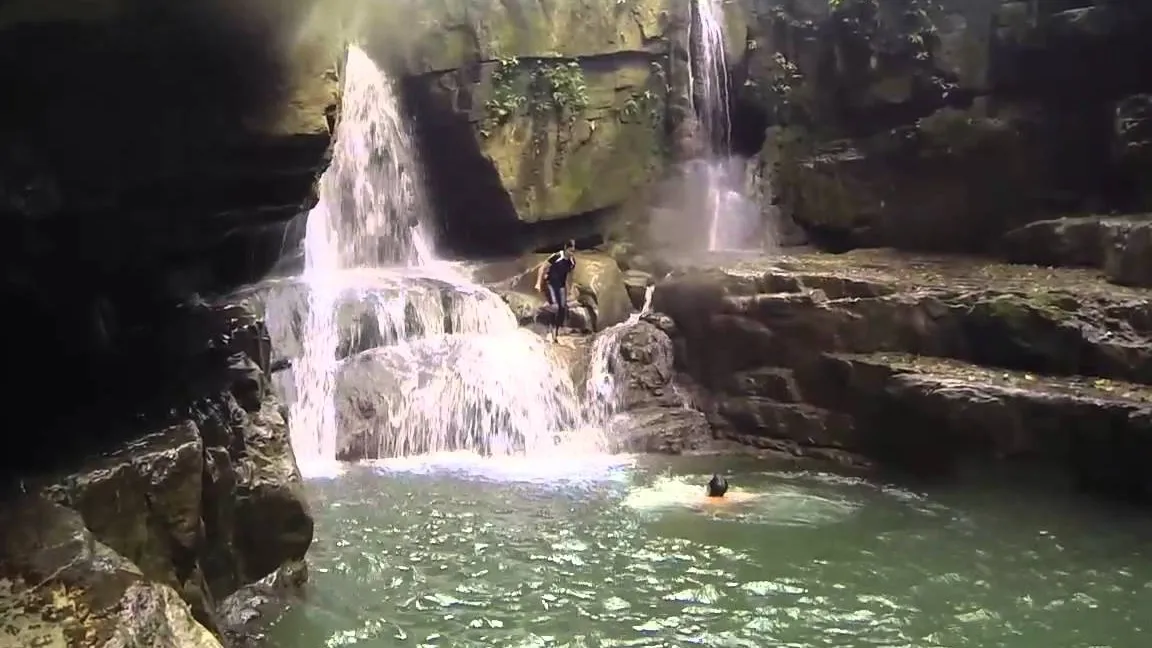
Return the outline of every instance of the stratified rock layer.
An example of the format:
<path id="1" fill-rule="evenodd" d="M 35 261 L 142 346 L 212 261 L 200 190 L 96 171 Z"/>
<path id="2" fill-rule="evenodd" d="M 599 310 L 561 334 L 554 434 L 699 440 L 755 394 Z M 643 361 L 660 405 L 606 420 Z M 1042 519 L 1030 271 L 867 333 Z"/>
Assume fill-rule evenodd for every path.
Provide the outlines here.
<path id="1" fill-rule="evenodd" d="M 1148 393 L 1152 380 L 1152 295 L 1144 290 L 1111 286 L 1090 271 L 995 264 L 980 259 L 914 256 L 886 251 L 864 250 L 838 256 L 813 254 L 713 268 L 682 268 L 657 286 L 653 306 L 675 320 L 677 362 L 711 394 L 706 409 L 720 434 L 752 444 L 811 455 L 856 452 L 927 474 L 942 474 L 970 458 L 1008 457 L 1059 466 L 1086 486 L 1139 497 L 1152 495 L 1152 485 L 1136 460 L 1152 438 Z"/>
<path id="2" fill-rule="evenodd" d="M 26 616 L 57 587 L 93 612 L 62 617 L 45 608 L 38 627 L 52 633 L 82 633 L 70 646 L 104 646 L 106 621 L 125 605 L 130 612 L 142 606 L 180 626 L 179 633 L 208 639 L 158 638 L 140 632 L 160 630 L 141 618 L 115 631 L 134 633 L 123 645 L 216 646 L 212 633 L 222 632 L 216 616 L 217 604 L 241 587 L 302 561 L 312 539 L 312 521 L 279 403 L 269 390 L 270 342 L 264 326 L 242 307 L 201 307 L 186 317 L 185 340 L 206 342 L 200 364 L 184 363 L 184 399 L 171 398 L 172 411 L 157 422 L 126 423 L 125 441 L 112 445 L 78 467 L 64 469 L 56 476 L 22 479 L 18 489 L 30 494 L 0 505 L 0 515 L 15 516 L 27 524 L 0 525 L 0 539 L 8 549 L 0 561 L 0 581 L 16 602 L 0 614 L 6 624 L 11 614 Z M 85 558 L 84 550 L 105 555 L 118 567 L 107 573 L 100 560 Z M 63 576 L 50 563 L 54 560 L 67 567 Z M 40 549 L 28 538 L 42 538 Z M 110 596 L 106 587 L 122 587 Z M 96 425 L 111 424 L 94 418 Z"/>

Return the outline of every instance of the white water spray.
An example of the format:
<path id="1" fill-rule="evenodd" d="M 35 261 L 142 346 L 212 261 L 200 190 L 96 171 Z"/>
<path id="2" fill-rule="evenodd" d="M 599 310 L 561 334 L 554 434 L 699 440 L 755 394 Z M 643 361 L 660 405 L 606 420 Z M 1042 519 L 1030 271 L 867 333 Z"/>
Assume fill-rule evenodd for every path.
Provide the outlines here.
<path id="1" fill-rule="evenodd" d="M 342 112 L 331 165 L 320 181 L 319 202 L 308 216 L 304 246 L 307 310 L 299 335 L 299 354 L 293 366 L 295 401 L 291 408 L 292 444 L 301 467 L 332 464 L 337 458 L 369 458 L 460 450 L 497 454 L 541 451 L 564 442 L 580 417 L 578 399 L 568 374 L 536 338 L 519 330 L 509 307 L 490 290 L 469 281 L 433 255 L 425 226 L 428 208 L 415 149 L 391 82 L 362 49 L 350 47 L 345 68 Z M 290 334 L 292 326 L 277 326 Z"/>

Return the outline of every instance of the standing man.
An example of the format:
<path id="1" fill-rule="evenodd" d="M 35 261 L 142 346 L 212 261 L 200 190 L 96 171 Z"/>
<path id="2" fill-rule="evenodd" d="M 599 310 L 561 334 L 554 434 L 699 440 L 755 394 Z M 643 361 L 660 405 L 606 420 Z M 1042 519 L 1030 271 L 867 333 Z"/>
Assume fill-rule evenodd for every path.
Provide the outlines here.
<path id="1" fill-rule="evenodd" d="M 562 250 L 549 256 L 538 269 L 536 286 L 537 290 L 544 292 L 549 305 L 553 306 L 555 310 L 555 315 L 553 319 L 552 338 L 553 342 L 557 341 L 560 328 L 566 324 L 568 312 L 567 300 L 570 290 L 575 262 L 574 256 L 575 244 L 574 240 L 568 240 Z"/>

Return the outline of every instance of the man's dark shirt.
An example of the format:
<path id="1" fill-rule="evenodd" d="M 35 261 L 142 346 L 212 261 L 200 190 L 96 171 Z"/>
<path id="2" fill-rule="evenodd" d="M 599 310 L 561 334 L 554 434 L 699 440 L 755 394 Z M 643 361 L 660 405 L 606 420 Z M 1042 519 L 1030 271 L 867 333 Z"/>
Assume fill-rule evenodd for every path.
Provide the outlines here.
<path id="1" fill-rule="evenodd" d="M 575 261 L 572 257 L 564 258 L 561 253 L 555 253 L 547 259 L 548 266 L 546 274 L 547 281 L 549 285 L 559 288 L 565 286 L 569 275 L 575 267 Z"/>

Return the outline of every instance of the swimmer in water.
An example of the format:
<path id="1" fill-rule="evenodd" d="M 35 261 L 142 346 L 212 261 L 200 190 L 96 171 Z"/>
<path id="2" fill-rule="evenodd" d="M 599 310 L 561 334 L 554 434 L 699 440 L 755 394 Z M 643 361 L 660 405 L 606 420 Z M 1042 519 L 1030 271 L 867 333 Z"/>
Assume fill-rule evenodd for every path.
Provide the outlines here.
<path id="1" fill-rule="evenodd" d="M 723 478 L 714 473 L 707 485 L 707 496 L 710 498 L 723 498 L 727 492 L 729 487 L 727 481 Z"/>
<path id="2" fill-rule="evenodd" d="M 738 492 L 729 493 L 729 484 L 727 480 L 715 473 L 706 485 L 706 496 L 701 504 L 709 506 L 721 506 L 743 502 L 755 499 L 758 495 L 754 493 Z"/>

